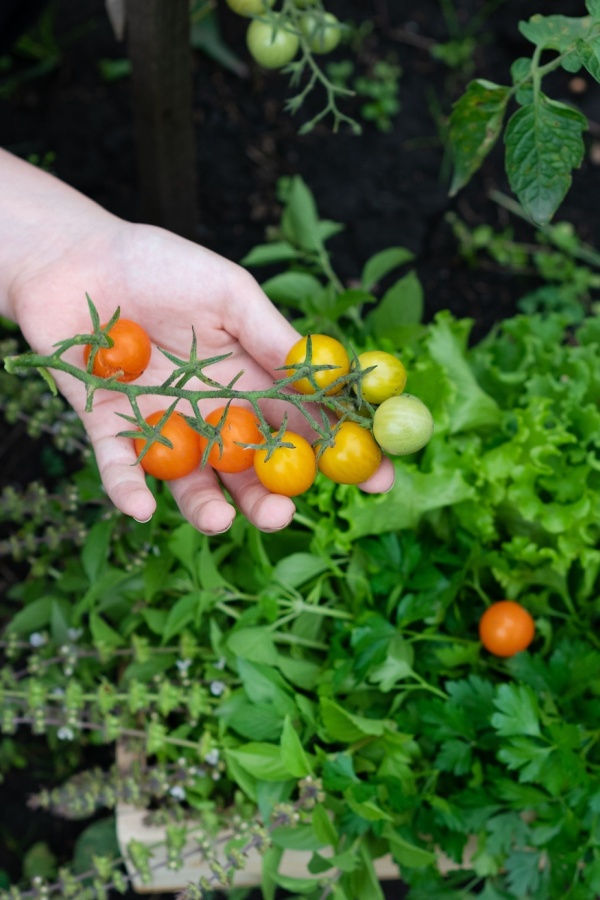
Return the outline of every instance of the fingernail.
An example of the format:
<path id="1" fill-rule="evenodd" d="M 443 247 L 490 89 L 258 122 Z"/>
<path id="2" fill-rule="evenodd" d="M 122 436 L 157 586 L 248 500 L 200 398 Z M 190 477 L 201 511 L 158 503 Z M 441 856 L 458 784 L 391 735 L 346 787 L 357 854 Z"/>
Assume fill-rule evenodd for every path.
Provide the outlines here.
<path id="1" fill-rule="evenodd" d="M 231 527 L 232 523 L 231 522 L 228 526 L 221 530 L 217 531 L 204 531 L 203 533 L 207 536 L 211 537 L 212 536 L 217 536 L 226 533 Z"/>
<path id="2" fill-rule="evenodd" d="M 152 518 L 152 514 L 145 519 L 138 519 L 138 518 L 134 516 L 134 520 L 140 524 L 145 524 L 149 522 Z"/>
<path id="3" fill-rule="evenodd" d="M 292 515 L 287 522 L 280 526 L 273 528 L 265 528 L 260 529 L 265 533 L 274 533 L 278 531 L 282 530 L 286 528 L 290 525 L 293 520 L 294 516 Z"/>

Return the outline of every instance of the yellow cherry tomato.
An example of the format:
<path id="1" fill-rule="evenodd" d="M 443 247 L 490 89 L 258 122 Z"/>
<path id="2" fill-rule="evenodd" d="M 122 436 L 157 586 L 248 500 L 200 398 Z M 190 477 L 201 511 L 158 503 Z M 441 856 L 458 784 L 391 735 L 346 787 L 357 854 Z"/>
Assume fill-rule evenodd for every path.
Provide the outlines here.
<path id="1" fill-rule="evenodd" d="M 379 405 L 391 397 L 402 393 L 406 385 L 407 375 L 404 365 L 398 358 L 387 352 L 374 350 L 362 353 L 357 358 L 360 369 L 364 370 L 374 366 L 376 367 L 363 376 L 360 383 L 362 396 L 368 403 Z"/>
<path id="2" fill-rule="evenodd" d="M 350 360 L 346 350 L 340 342 L 329 336 L 320 334 L 310 335 L 311 349 L 310 365 L 315 366 L 328 366 L 332 368 L 315 371 L 310 378 L 305 377 L 293 382 L 293 387 L 299 392 L 307 395 L 315 393 L 315 389 L 325 389 L 340 377 L 348 374 L 350 369 Z M 286 366 L 306 363 L 308 354 L 308 337 L 303 337 L 293 345 L 288 354 L 285 361 Z M 328 395 L 338 394 L 342 388 L 341 384 L 327 391 Z M 296 369 L 287 369 L 287 375 L 292 376 Z"/>

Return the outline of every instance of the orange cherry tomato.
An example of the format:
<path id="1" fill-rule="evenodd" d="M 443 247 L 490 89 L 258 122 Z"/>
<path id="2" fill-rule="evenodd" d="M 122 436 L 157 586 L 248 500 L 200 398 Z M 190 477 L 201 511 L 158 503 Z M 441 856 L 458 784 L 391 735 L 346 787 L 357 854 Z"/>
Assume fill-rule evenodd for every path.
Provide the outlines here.
<path id="1" fill-rule="evenodd" d="M 321 472 L 333 481 L 342 484 L 361 484 L 375 474 L 380 464 L 382 455 L 380 447 L 373 437 L 371 432 L 352 421 L 344 421 L 337 428 L 334 435 L 335 445 L 326 448 L 318 458 L 318 467 Z"/>
<path id="2" fill-rule="evenodd" d="M 314 385 L 308 377 L 302 378 L 293 383 L 293 387 L 302 394 L 315 394 L 315 384 L 318 389 L 325 389 L 343 375 L 349 374 L 350 366 L 350 360 L 344 347 L 339 341 L 326 335 L 316 334 L 311 336 L 311 365 L 316 366 L 326 365 L 333 368 L 319 370 L 312 374 Z M 307 363 L 308 347 L 308 337 L 303 337 L 292 346 L 285 360 L 285 366 Z M 341 392 L 341 385 L 327 391 L 328 396 Z M 287 369 L 287 375 L 292 376 L 296 369 Z"/>
<path id="3" fill-rule="evenodd" d="M 535 632 L 535 625 L 531 614 L 522 606 L 514 601 L 502 600 L 493 604 L 488 608 L 480 619 L 479 628 L 480 639 L 484 647 L 491 653 L 500 657 L 510 657 L 526 649 L 533 640 Z"/>
<path id="4" fill-rule="evenodd" d="M 150 475 L 162 480 L 173 480 L 186 476 L 199 466 L 202 455 L 200 436 L 187 422 L 180 413 L 173 411 L 160 430 L 160 434 L 169 440 L 174 446 L 170 447 L 155 441 L 149 448 L 140 462 L 144 470 Z M 144 420 L 149 424 L 155 426 L 165 414 L 164 409 L 153 413 Z M 135 449 L 138 457 L 148 442 L 142 437 L 134 440 Z"/>
<path id="5" fill-rule="evenodd" d="M 217 471 L 225 473 L 238 473 L 252 468 L 255 450 L 240 444 L 263 444 L 263 437 L 260 431 L 258 417 L 250 410 L 243 407 L 229 405 L 220 433 L 223 444 L 222 452 L 218 443 L 214 443 L 207 457 L 208 464 Z M 213 426 L 217 426 L 223 417 L 226 408 L 222 407 L 214 410 L 205 417 L 205 421 Z M 201 449 L 203 454 L 209 442 L 204 436 L 200 436 Z"/>
<path id="6" fill-rule="evenodd" d="M 255 471 L 261 483 L 271 492 L 291 497 L 298 495 L 309 489 L 315 480 L 317 470 L 315 453 L 309 442 L 301 436 L 291 431 L 285 431 L 282 437 L 282 441 L 292 444 L 292 447 L 280 447 L 274 450 L 267 460 L 267 450 L 256 450 L 254 457 L 254 465 Z"/>
<path id="7" fill-rule="evenodd" d="M 131 382 L 138 378 L 149 364 L 151 355 L 151 342 L 145 330 L 135 322 L 125 319 L 118 319 L 107 333 L 113 342 L 113 346 L 106 348 L 99 348 L 94 358 L 92 373 L 99 377 L 108 378 L 122 371 L 117 380 L 121 382 Z M 87 365 L 91 351 L 91 345 L 84 345 L 84 360 Z"/>

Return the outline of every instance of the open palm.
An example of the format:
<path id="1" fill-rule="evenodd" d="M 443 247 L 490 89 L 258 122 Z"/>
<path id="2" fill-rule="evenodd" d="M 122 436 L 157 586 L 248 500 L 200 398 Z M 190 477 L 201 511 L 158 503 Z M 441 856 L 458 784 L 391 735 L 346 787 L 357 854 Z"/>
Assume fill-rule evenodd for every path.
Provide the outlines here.
<path id="1" fill-rule="evenodd" d="M 119 306 L 122 316 L 143 324 L 153 343 L 152 362 L 138 383 L 159 385 L 174 368 L 158 347 L 185 359 L 189 354 L 194 329 L 200 358 L 231 354 L 226 360 L 209 368 L 210 377 L 225 384 L 242 370 L 244 374 L 236 384 L 239 389 L 268 389 L 298 334 L 269 301 L 251 276 L 238 266 L 213 253 L 161 229 L 125 223 L 111 218 L 112 226 L 72 248 L 20 286 L 19 324 L 34 350 L 49 354 L 53 344 L 74 334 L 89 332 L 90 324 L 85 294 L 89 294 L 105 323 Z M 115 437 L 124 424 L 115 414 L 131 412 L 126 396 L 111 392 L 97 392 L 92 413 L 84 413 L 85 395 L 83 384 L 57 372 L 59 387 L 82 419 L 93 445 L 105 489 L 113 502 L 123 512 L 143 522 L 151 516 L 156 505 L 129 439 Z M 169 484 L 183 515 L 202 532 L 214 534 L 228 529 L 236 510 L 226 498 L 215 474 L 208 466 Z M 296 508 L 289 498 L 269 493 L 251 471 L 220 477 L 238 509 L 261 530 L 276 530 L 288 524 Z M 387 490 L 393 481 L 392 466 L 387 460 L 364 488 L 371 491 Z M 282 403 L 264 404 L 266 419 L 278 426 L 283 414 Z M 286 403 L 291 428 L 307 434 L 306 420 Z M 150 397 L 142 397 L 139 405 L 145 415 L 166 404 Z M 65 358 L 81 366 L 80 351 L 74 347 Z M 223 403 L 217 400 L 207 400 L 202 413 Z"/>

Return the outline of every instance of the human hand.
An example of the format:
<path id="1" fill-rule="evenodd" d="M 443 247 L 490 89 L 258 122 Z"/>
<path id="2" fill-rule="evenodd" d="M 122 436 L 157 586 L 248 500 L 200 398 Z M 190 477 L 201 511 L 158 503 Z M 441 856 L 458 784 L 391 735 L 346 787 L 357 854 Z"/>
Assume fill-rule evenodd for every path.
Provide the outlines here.
<path id="1" fill-rule="evenodd" d="M 13 291 L 13 305 L 22 331 L 36 353 L 51 353 L 53 344 L 73 334 L 91 331 L 85 292 L 90 295 L 104 323 L 119 305 L 123 317 L 135 320 L 145 327 L 154 345 L 150 365 L 137 384 L 161 384 L 170 373 L 173 365 L 156 349 L 160 347 L 181 358 L 188 357 L 194 328 L 199 359 L 228 354 L 229 358 L 209 368 L 210 377 L 225 384 L 242 370 L 244 374 L 235 385 L 242 390 L 269 388 L 291 345 L 299 338 L 297 332 L 272 305 L 253 278 L 242 268 L 207 250 L 163 230 L 149 226 L 132 225 L 106 215 L 95 230 L 85 233 L 55 258 L 19 281 Z M 130 413 L 129 401 L 121 393 L 97 391 L 92 412 L 85 413 L 85 390 L 81 383 L 58 371 L 55 378 L 62 392 L 80 416 L 89 435 L 108 496 L 121 511 L 145 522 L 156 508 L 130 440 L 115 436 L 122 426 L 115 413 Z M 225 532 L 235 517 L 235 509 L 226 499 L 214 471 L 207 466 L 169 485 L 182 514 L 198 529 L 207 534 Z M 260 529 L 271 532 L 287 526 L 295 510 L 292 499 L 267 492 L 251 470 L 239 474 L 219 476 L 237 508 Z M 388 490 L 393 481 L 393 467 L 386 459 L 378 471 L 362 488 L 372 492 Z M 288 404 L 289 427 L 310 437 L 305 418 Z M 278 426 L 283 416 L 282 403 L 266 401 L 263 408 L 268 420 Z M 145 416 L 162 405 L 145 396 L 138 401 Z M 84 365 L 77 347 L 64 356 L 76 365 Z M 213 399 L 201 407 L 204 414 L 223 402 Z"/>

